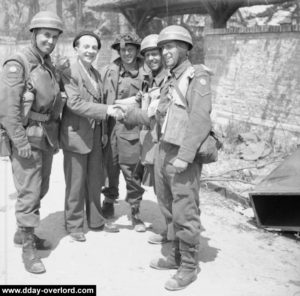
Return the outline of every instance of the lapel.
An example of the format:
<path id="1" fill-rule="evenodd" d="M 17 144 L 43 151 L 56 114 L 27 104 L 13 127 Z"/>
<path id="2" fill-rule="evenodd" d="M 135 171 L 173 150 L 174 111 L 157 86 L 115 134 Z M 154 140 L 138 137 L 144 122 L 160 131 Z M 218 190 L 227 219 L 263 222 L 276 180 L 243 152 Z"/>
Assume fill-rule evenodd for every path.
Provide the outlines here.
<path id="1" fill-rule="evenodd" d="M 97 85 L 97 89 L 95 89 L 86 71 L 84 70 L 82 65 L 77 60 L 78 65 L 79 73 L 81 77 L 83 87 L 85 87 L 88 93 L 89 93 L 98 101 L 100 100 L 100 96 L 101 92 L 100 91 L 99 78 L 96 72 L 96 71 L 92 66 L 92 70 L 96 78 Z"/>

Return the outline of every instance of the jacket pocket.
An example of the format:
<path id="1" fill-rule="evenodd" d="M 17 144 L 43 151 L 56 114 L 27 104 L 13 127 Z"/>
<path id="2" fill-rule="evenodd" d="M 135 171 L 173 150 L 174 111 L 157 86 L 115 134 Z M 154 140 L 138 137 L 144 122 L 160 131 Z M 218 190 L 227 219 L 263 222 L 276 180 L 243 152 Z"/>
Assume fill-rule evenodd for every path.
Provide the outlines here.
<path id="1" fill-rule="evenodd" d="M 122 164 L 134 164 L 138 162 L 140 157 L 140 148 L 139 134 L 137 133 L 121 133 L 117 138 L 117 142 L 119 158 L 119 163 Z"/>

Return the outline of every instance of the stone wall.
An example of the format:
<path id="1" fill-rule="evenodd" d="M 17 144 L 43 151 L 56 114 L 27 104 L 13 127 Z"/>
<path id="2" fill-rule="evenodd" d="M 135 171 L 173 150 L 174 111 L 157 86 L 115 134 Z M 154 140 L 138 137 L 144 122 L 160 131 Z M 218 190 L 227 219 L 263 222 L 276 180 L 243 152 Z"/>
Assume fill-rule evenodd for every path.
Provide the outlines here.
<path id="1" fill-rule="evenodd" d="M 12 55 L 17 51 L 29 45 L 31 41 L 24 41 L 20 42 L 8 41 L 0 40 L 0 65 L 2 65 L 4 61 Z M 96 62 L 95 63 L 96 67 L 100 69 L 104 66 L 110 63 L 111 60 L 114 56 L 114 54 L 110 47 L 112 43 L 112 38 L 108 37 L 104 38 L 101 38 L 102 42 L 101 50 L 100 51 Z M 58 43 L 52 55 L 53 56 L 58 55 L 65 56 L 71 59 L 71 60 L 75 58 L 75 54 L 74 50 L 72 46 L 72 42 L 73 38 L 60 38 Z M 2 68 L 1 66 L 0 72 Z"/>
<path id="2" fill-rule="evenodd" d="M 214 74 L 212 80 L 214 109 L 213 116 L 215 121 L 224 124 L 231 122 L 237 122 L 238 124 L 249 123 L 254 127 L 260 126 L 268 129 L 273 133 L 277 131 L 289 132 L 300 135 L 300 31 L 298 26 L 268 27 L 263 27 L 236 29 L 218 29 L 205 32 L 205 64 L 213 70 Z"/>
<path id="3" fill-rule="evenodd" d="M 205 30 L 204 35 L 204 44 L 205 64 L 213 70 L 214 74 L 212 78 L 213 98 L 213 120 L 223 128 L 230 124 L 234 123 L 241 127 L 246 124 L 250 129 L 260 127 L 268 130 L 272 135 L 279 131 L 285 135 L 296 134 L 299 140 L 300 130 L 300 31 L 298 26 L 264 27 Z M 117 55 L 110 47 L 114 36 L 108 36 L 102 39 L 102 47 L 96 63 L 98 70 L 109 63 Z M 16 43 L 0 40 L 0 64 L 15 51 L 29 44 L 29 41 Z M 54 53 L 74 58 L 74 51 L 72 47 L 72 39 L 62 39 L 58 43 Z M 200 40 L 191 54 L 194 63 L 203 62 Z"/>

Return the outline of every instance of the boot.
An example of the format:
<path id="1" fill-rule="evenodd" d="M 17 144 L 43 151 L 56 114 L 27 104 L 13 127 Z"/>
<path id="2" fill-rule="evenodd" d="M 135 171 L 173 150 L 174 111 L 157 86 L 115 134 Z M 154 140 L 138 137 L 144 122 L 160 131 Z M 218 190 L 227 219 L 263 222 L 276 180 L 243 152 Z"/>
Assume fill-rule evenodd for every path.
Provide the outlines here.
<path id="1" fill-rule="evenodd" d="M 197 275 L 199 270 L 198 261 L 198 245 L 189 245 L 182 241 L 180 241 L 180 245 L 181 263 L 179 268 L 174 276 L 166 282 L 165 287 L 167 290 L 174 291 L 183 289 L 197 279 Z"/>
<path id="2" fill-rule="evenodd" d="M 148 243 L 153 244 L 163 244 L 171 241 L 167 238 L 167 234 L 168 233 L 164 232 L 160 234 L 157 234 L 155 233 L 151 235 L 148 239 Z"/>
<path id="3" fill-rule="evenodd" d="M 170 254 L 165 258 L 159 258 L 155 259 L 150 262 L 150 267 L 155 268 L 153 269 L 163 270 L 174 269 L 178 269 L 180 265 L 181 257 L 179 250 L 179 241 L 177 240 L 175 241 L 173 241 L 172 249 Z"/>
<path id="4" fill-rule="evenodd" d="M 144 232 L 146 231 L 146 227 L 144 223 L 140 218 L 139 211 L 139 205 L 135 205 L 131 207 L 131 214 L 132 224 L 134 228 L 135 231 L 140 232 Z"/>
<path id="5" fill-rule="evenodd" d="M 23 227 L 21 229 L 23 237 L 22 257 L 24 262 L 25 268 L 28 272 L 36 274 L 44 273 L 46 271 L 44 266 L 41 260 L 37 255 L 37 252 L 35 244 L 34 236 L 33 231 L 34 233 L 34 229 L 30 227 Z"/>
<path id="6" fill-rule="evenodd" d="M 37 236 L 34 234 L 33 234 L 36 246 L 36 249 L 41 250 L 50 250 L 52 247 L 51 243 L 45 239 L 42 239 Z M 22 247 L 23 241 L 23 233 L 19 227 L 18 227 L 16 232 L 15 233 L 13 241 L 15 246 L 18 247 Z"/>
<path id="7" fill-rule="evenodd" d="M 114 218 L 114 203 L 104 201 L 102 205 L 102 213 L 103 215 L 106 219 L 110 219 Z"/>

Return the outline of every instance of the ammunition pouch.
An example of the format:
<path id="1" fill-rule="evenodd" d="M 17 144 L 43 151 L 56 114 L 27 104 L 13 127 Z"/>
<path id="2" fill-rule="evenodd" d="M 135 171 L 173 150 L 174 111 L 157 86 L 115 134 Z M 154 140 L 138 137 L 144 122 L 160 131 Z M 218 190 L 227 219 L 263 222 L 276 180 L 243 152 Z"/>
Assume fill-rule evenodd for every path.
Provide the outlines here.
<path id="1" fill-rule="evenodd" d="M 39 148 L 43 148 L 45 145 L 45 132 L 43 127 L 40 122 L 31 122 L 26 128 L 26 135 L 30 144 L 32 144 L 32 146 Z"/>
<path id="2" fill-rule="evenodd" d="M 169 108 L 165 117 L 164 123 L 162 128 L 163 132 L 161 139 L 162 141 L 170 143 L 179 146 L 182 144 L 185 134 L 186 127 L 188 122 L 188 114 L 185 106 L 179 105 L 175 104 L 177 103 L 172 102 L 169 107 Z"/>
<path id="3" fill-rule="evenodd" d="M 0 157 L 7 157 L 11 155 L 11 144 L 8 136 L 5 130 L 0 126 Z"/>
<path id="4" fill-rule="evenodd" d="M 52 118 L 55 120 L 57 120 L 60 116 L 63 110 L 67 98 L 62 96 L 59 93 L 55 98 L 52 107 L 52 112 L 51 110 Z"/>

